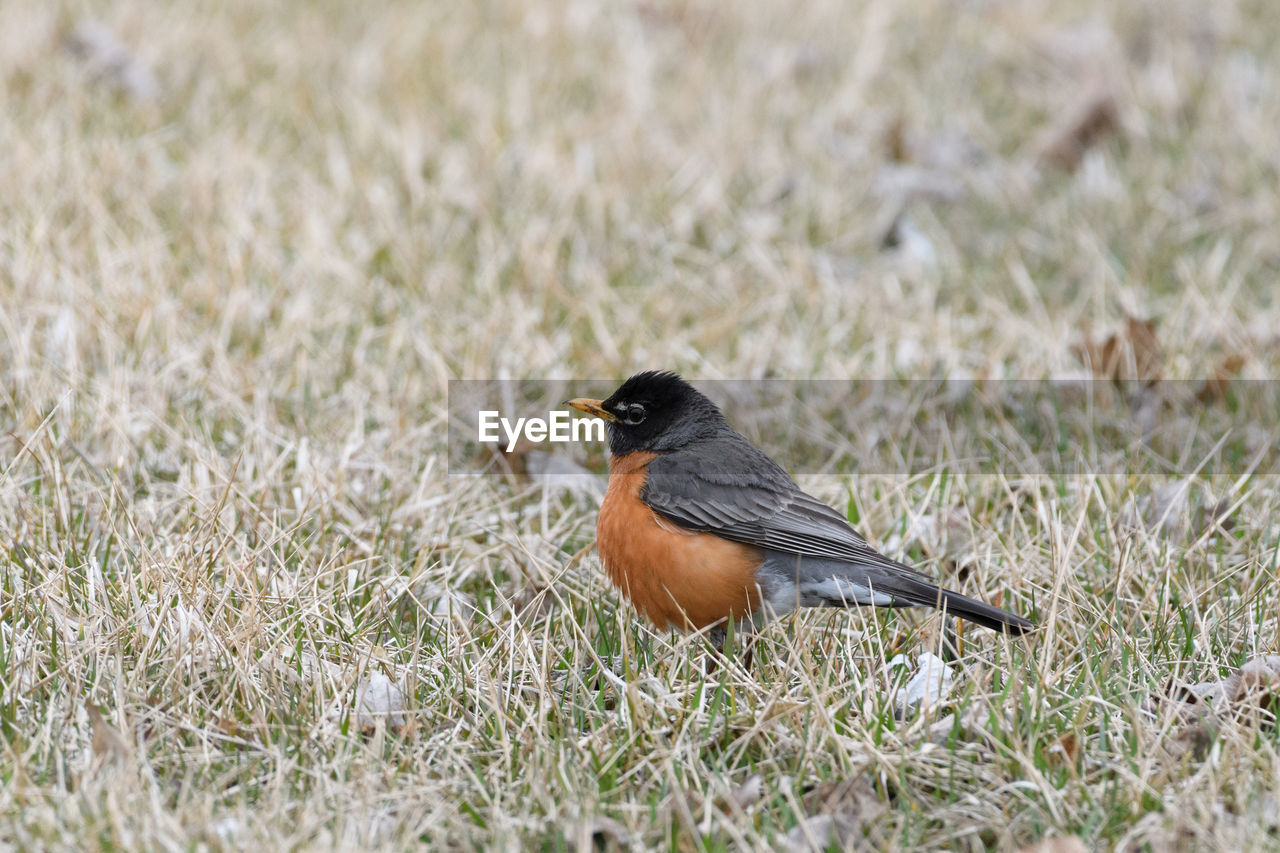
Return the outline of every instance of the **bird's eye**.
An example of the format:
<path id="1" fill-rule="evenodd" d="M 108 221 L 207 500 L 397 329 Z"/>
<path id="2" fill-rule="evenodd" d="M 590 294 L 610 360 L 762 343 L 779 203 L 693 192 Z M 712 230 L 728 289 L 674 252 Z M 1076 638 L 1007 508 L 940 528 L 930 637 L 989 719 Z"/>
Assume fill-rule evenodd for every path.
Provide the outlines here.
<path id="1" fill-rule="evenodd" d="M 637 425 L 644 421 L 647 413 L 644 406 L 640 404 L 631 404 L 625 407 L 623 414 L 623 419 L 626 424 L 631 425 Z"/>

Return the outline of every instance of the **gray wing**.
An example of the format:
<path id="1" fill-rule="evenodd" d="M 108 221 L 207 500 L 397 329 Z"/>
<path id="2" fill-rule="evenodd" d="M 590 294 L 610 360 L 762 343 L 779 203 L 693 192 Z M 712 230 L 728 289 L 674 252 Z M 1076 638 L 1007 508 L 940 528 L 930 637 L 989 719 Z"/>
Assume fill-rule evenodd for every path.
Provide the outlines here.
<path id="1" fill-rule="evenodd" d="M 875 551 L 839 512 L 801 490 L 785 471 L 736 432 L 699 443 L 695 452 L 678 451 L 656 457 L 649 465 L 642 499 L 652 509 L 683 528 L 713 533 L 728 539 L 821 562 L 834 561 L 885 569 L 919 578 L 926 576 Z"/>

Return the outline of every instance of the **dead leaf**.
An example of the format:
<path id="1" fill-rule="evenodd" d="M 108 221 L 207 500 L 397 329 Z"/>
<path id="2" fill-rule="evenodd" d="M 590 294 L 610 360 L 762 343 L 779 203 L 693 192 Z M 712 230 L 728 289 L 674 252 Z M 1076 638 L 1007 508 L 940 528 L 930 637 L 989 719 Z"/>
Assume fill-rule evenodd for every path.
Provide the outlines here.
<path id="1" fill-rule="evenodd" d="M 1187 723 L 1199 721 L 1208 713 L 1211 705 L 1221 700 L 1224 695 L 1222 681 L 1207 682 L 1188 684 L 1171 678 L 1165 685 L 1162 692 L 1153 694 L 1143 703 L 1144 710 L 1152 716 L 1158 717 L 1163 712 L 1171 713 L 1178 722 Z"/>
<path id="2" fill-rule="evenodd" d="M 864 773 L 852 778 L 823 782 L 804 795 L 803 804 L 808 814 L 856 813 L 864 823 L 873 820 L 888 811 L 888 805 L 876 790 L 871 778 Z"/>
<path id="3" fill-rule="evenodd" d="M 1249 661 L 1226 679 L 1189 685 L 1173 680 L 1167 684 L 1163 695 L 1150 696 L 1143 705 L 1149 714 L 1170 713 L 1181 723 L 1164 745 L 1165 752 L 1176 758 L 1189 754 L 1197 760 L 1203 759 L 1215 733 L 1229 718 L 1259 718 L 1267 726 L 1275 726 L 1280 705 L 1280 655 L 1263 655 Z"/>
<path id="4" fill-rule="evenodd" d="M 867 774 L 861 774 L 851 779 L 823 782 L 804 796 L 803 805 L 808 815 L 785 836 L 784 849 L 794 851 L 826 850 L 833 846 L 842 849 L 873 846 L 866 836 L 866 827 L 888 811 L 888 805 L 876 790 L 873 782 Z"/>
<path id="5" fill-rule="evenodd" d="M 718 795 L 711 800 L 711 805 L 721 812 L 730 815 L 744 811 L 750 806 L 760 800 L 764 790 L 763 777 L 759 774 L 753 774 L 741 784 L 736 786 L 725 794 Z M 700 804 L 704 802 L 703 798 L 695 794 L 693 798 Z"/>
<path id="6" fill-rule="evenodd" d="M 848 846 L 852 846 L 851 841 L 858 827 L 856 821 L 852 823 L 842 815 L 817 815 L 803 820 L 783 838 L 783 849 L 791 853 L 816 853 L 827 850 L 834 846 L 842 849 Z"/>
<path id="7" fill-rule="evenodd" d="M 1265 655 L 1249 661 L 1223 683 L 1223 691 L 1228 701 L 1239 710 L 1243 710 L 1240 706 L 1247 706 L 1251 709 L 1257 709 L 1270 713 L 1271 719 L 1274 723 L 1276 711 L 1280 709 L 1280 655 Z"/>
<path id="8" fill-rule="evenodd" d="M 251 736 L 241 722 L 233 718 L 220 714 L 216 714 L 213 719 L 214 724 L 218 730 L 228 737 L 237 739 L 246 738 Z"/>
<path id="9" fill-rule="evenodd" d="M 373 731 L 381 721 L 390 729 L 396 731 L 403 729 L 406 722 L 404 693 L 386 676 L 378 671 L 360 681 L 357 687 L 354 720 L 361 730 L 365 732 Z"/>
<path id="10" fill-rule="evenodd" d="M 1143 704 L 1144 712 L 1157 719 L 1163 714 L 1170 714 L 1176 726 L 1161 746 L 1165 755 L 1175 761 L 1189 755 L 1196 761 L 1202 760 L 1206 754 L 1217 726 L 1212 707 L 1223 696 L 1222 682 L 1206 682 L 1190 685 L 1171 678 L 1161 694 L 1153 694 Z"/>
<path id="11" fill-rule="evenodd" d="M 1047 750 L 1047 756 L 1050 763 L 1072 767 L 1077 767 L 1083 754 L 1077 734 L 1073 731 L 1063 733 Z"/>
<path id="12" fill-rule="evenodd" d="M 1095 377 L 1112 380 L 1117 383 L 1136 380 L 1152 385 L 1163 377 L 1163 357 L 1157 336 L 1155 322 L 1151 319 L 1143 320 L 1128 316 L 1123 330 L 1110 334 L 1100 345 L 1095 341 L 1090 330 L 1084 330 L 1082 343 L 1073 348 L 1076 355 L 1091 371 Z"/>
<path id="13" fill-rule="evenodd" d="M 1119 129 L 1119 113 L 1118 102 L 1113 90 L 1105 84 L 1099 84 L 1086 92 L 1071 110 L 1064 113 L 1062 118 L 1043 133 L 1036 147 L 1040 163 L 1067 171 L 1073 171 L 1079 166 L 1086 152 L 1103 138 Z"/>
<path id="14" fill-rule="evenodd" d="M 1175 761 L 1189 755 L 1193 761 L 1202 761 L 1207 755 L 1217 728 L 1216 722 L 1213 717 L 1206 713 L 1199 718 L 1176 729 L 1164 746 L 1165 753 Z"/>
<path id="15" fill-rule="evenodd" d="M 92 750 L 95 760 L 101 762 L 118 758 L 126 758 L 132 754 L 133 750 L 132 746 L 122 733 L 107 721 L 98 707 L 87 700 L 85 706 L 89 718 L 92 735 Z"/>
<path id="16" fill-rule="evenodd" d="M 1243 355 L 1237 354 L 1227 355 L 1215 368 L 1213 376 L 1206 380 L 1195 396 L 1200 403 L 1220 404 L 1225 402 L 1229 386 L 1232 380 L 1238 376 L 1246 361 Z"/>
<path id="17" fill-rule="evenodd" d="M 917 656 L 914 670 L 895 698 L 898 712 L 902 717 L 917 709 L 927 710 L 940 702 L 950 690 L 954 676 L 952 669 L 939 656 L 926 652 Z M 908 664 L 906 655 L 900 654 L 888 662 L 887 669 L 891 670 Z"/>

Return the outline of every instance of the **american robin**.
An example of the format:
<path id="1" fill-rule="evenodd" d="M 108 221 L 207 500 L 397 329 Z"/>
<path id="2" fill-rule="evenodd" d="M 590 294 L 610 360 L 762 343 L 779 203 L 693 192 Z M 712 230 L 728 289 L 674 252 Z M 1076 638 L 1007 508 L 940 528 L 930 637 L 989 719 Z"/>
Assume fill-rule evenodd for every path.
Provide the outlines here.
<path id="1" fill-rule="evenodd" d="M 803 491 L 781 467 L 728 425 L 717 405 L 673 372 L 643 372 L 629 378 L 605 401 L 582 398 L 566 401 L 566 405 L 606 420 L 610 444 L 610 477 L 597 524 L 597 547 L 612 582 L 655 626 L 687 629 L 718 628 L 731 617 L 737 623 L 786 613 L 799 606 L 932 606 L 992 629 L 1019 635 L 1034 628 L 1032 621 L 938 586 L 925 575 L 874 550 L 840 513 Z"/>

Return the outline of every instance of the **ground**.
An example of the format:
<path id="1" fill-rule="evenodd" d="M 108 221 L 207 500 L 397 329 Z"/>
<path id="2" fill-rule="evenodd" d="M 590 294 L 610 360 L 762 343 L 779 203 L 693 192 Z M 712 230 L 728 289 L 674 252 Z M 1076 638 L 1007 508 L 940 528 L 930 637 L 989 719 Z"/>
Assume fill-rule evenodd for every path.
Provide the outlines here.
<path id="1" fill-rule="evenodd" d="M 1264 382 L 1280 369 L 1279 18 L 1266 2 L 916 0 L 720 3 L 709 0 L 209 3 L 56 1 L 0 4 L 0 848 L 35 849 L 398 849 L 412 846 L 761 848 L 785 845 L 1007 850 L 1075 835 L 1091 848 L 1280 848 L 1280 741 L 1275 718 L 1280 497 L 1274 472 L 1236 460 L 1172 471 L 1145 457 L 1105 470 L 976 470 L 957 456 L 909 471 L 859 467 L 855 454 L 806 469 L 805 486 L 848 512 L 872 541 L 951 585 L 1033 616 L 1044 628 L 1027 642 L 965 629 L 946 694 L 908 707 L 895 689 L 944 635 L 927 613 L 809 612 L 766 629 L 750 665 L 640 623 L 608 586 L 593 550 L 595 496 L 545 491 L 537 480 L 449 473 L 447 383 L 455 378 L 620 379 L 639 368 L 673 368 L 694 379 L 1135 378 L 1145 389 L 1221 376 Z M 1207 385 L 1188 409 L 1230 421 L 1237 408 Z"/>

